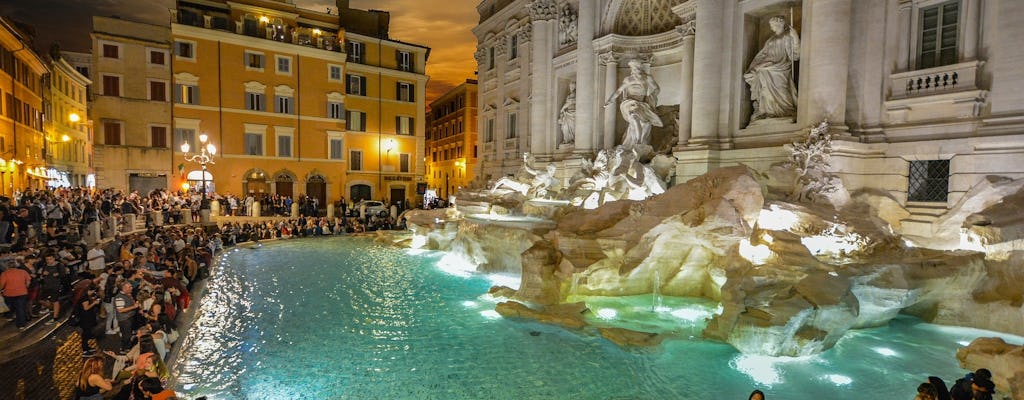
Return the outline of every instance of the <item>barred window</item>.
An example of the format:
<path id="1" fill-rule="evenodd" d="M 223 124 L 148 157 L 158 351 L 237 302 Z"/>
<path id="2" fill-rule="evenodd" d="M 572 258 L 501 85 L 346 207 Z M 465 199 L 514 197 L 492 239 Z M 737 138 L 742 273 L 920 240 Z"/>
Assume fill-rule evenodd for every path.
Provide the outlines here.
<path id="1" fill-rule="evenodd" d="M 948 198 L 949 178 L 950 164 L 949 160 L 927 160 L 925 161 L 911 161 L 910 165 L 908 189 L 908 201 L 927 202 L 946 202 Z"/>

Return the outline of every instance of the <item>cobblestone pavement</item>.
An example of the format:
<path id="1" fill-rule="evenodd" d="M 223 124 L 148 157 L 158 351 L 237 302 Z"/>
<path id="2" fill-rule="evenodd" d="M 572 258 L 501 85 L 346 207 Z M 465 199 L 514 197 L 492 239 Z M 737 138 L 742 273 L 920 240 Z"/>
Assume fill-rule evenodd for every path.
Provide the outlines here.
<path id="1" fill-rule="evenodd" d="M 80 335 L 76 327 L 65 324 L 51 336 L 34 345 L 27 353 L 0 365 L 0 400 L 62 400 L 71 398 L 78 375 L 84 361 L 81 356 Z M 112 338 L 100 339 L 102 348 L 116 348 L 116 335 Z M 108 358 L 106 363 L 108 371 L 112 364 Z"/>

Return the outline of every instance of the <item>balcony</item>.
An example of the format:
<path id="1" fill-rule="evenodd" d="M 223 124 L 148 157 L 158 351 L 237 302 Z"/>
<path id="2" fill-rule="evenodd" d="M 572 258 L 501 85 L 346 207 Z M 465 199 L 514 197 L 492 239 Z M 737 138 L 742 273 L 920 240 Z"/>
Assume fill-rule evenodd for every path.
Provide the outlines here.
<path id="1" fill-rule="evenodd" d="M 338 37 L 334 32 L 323 31 L 317 28 L 304 26 L 276 25 L 266 20 L 232 20 L 225 14 L 207 12 L 189 9 L 171 9 L 172 19 L 179 24 L 237 34 L 257 38 L 335 52 L 343 52 L 344 46 L 339 42 Z"/>
<path id="2" fill-rule="evenodd" d="M 952 121 L 976 118 L 980 115 L 981 110 L 986 101 L 987 91 L 979 86 L 979 78 L 984 61 L 973 60 L 956 64 L 920 70 L 897 73 L 890 76 L 891 95 L 884 105 L 888 124 L 904 124 L 924 122 Z"/>
<path id="3" fill-rule="evenodd" d="M 921 70 L 911 71 L 890 75 L 892 92 L 891 100 L 935 95 L 940 94 L 974 90 L 978 89 L 977 80 L 980 68 L 985 62 L 977 60 Z"/>

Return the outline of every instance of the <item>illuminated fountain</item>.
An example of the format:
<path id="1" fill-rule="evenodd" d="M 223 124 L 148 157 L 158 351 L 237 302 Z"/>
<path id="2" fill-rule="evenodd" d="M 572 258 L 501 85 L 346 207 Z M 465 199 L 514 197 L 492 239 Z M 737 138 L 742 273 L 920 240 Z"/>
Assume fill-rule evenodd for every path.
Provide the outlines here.
<path id="1" fill-rule="evenodd" d="M 887 194 L 868 191 L 850 192 L 828 171 L 829 136 L 827 123 L 813 129 L 805 140 L 793 144 L 791 161 L 762 174 L 741 166 L 718 169 L 640 201 L 607 189 L 606 163 L 613 159 L 605 152 L 583 169 L 591 171 L 553 195 L 553 185 L 546 188 L 548 197 L 568 201 L 531 208 L 526 199 L 513 206 L 506 202 L 469 199 L 470 207 L 514 218 L 538 218 L 546 222 L 523 229 L 465 216 L 457 229 L 447 229 L 449 246 L 429 247 L 451 252 L 482 272 L 497 271 L 521 274 L 520 286 L 507 297 L 521 305 L 501 310 L 531 308 L 530 318 L 544 319 L 544 312 L 558 313 L 561 306 L 583 300 L 591 310 L 589 324 L 628 324 L 637 317 L 628 306 L 594 299 L 644 297 L 649 318 L 659 318 L 665 306 L 673 316 L 699 316 L 701 327 L 696 337 L 728 343 L 748 357 L 809 357 L 825 353 L 861 330 L 885 326 L 902 314 L 941 324 L 969 326 L 1017 335 L 1024 335 L 1024 311 L 1019 304 L 1024 289 L 1010 283 L 1024 275 L 1024 233 L 1017 209 L 1024 199 L 1024 180 L 990 178 L 964 196 L 955 207 L 935 221 L 929 237 L 906 235 L 900 221 L 907 213 Z M 658 304 L 671 298 L 699 298 L 719 304 L 711 314 Z M 639 323 L 629 328 L 639 333 L 675 335 L 653 323 Z M 414 223 L 417 236 L 433 234 L 434 226 Z M 849 384 L 847 375 L 838 374 L 824 378 L 837 385 Z M 759 361 L 737 360 L 737 370 Z M 693 326 L 681 317 L 668 324 Z"/>

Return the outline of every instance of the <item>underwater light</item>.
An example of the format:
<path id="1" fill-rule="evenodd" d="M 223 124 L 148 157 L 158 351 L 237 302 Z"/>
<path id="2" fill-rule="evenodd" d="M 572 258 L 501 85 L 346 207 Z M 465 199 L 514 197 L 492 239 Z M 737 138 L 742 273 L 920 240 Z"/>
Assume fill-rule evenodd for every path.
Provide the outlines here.
<path id="1" fill-rule="evenodd" d="M 481 316 L 482 316 L 488 319 L 500 319 L 501 315 L 497 312 L 494 310 L 485 310 L 480 312 Z"/>
<path id="2" fill-rule="evenodd" d="M 608 308 L 604 308 L 597 311 L 596 315 L 600 318 L 605 320 L 609 320 L 617 318 L 617 310 Z"/>
<path id="3" fill-rule="evenodd" d="M 970 342 L 965 340 L 961 340 L 963 341 L 957 341 L 958 344 L 964 347 L 966 347 L 970 345 Z"/>
<path id="4" fill-rule="evenodd" d="M 851 384 L 853 380 L 849 377 L 842 375 L 834 374 L 830 374 L 825 377 L 832 382 L 837 385 L 847 385 Z"/>
<path id="5" fill-rule="evenodd" d="M 887 348 L 875 348 L 874 351 L 881 355 L 886 356 L 896 356 L 897 354 L 894 350 Z"/>
<path id="6" fill-rule="evenodd" d="M 764 385 L 771 385 L 781 382 L 781 378 L 775 366 L 777 358 L 773 357 L 754 355 L 740 355 L 730 363 L 733 368 L 740 372 L 744 373 L 757 382 Z"/>
<path id="7" fill-rule="evenodd" d="M 467 308 L 475 308 L 477 307 L 477 303 L 473 301 L 468 301 L 468 300 L 462 302 L 462 305 Z"/>

